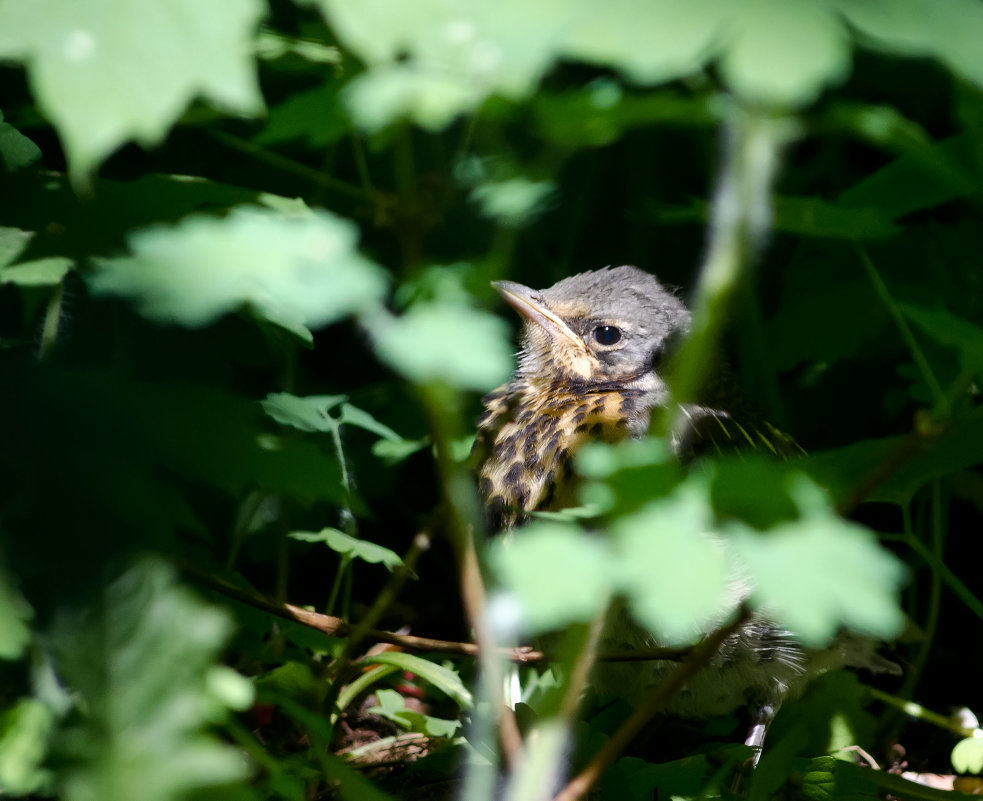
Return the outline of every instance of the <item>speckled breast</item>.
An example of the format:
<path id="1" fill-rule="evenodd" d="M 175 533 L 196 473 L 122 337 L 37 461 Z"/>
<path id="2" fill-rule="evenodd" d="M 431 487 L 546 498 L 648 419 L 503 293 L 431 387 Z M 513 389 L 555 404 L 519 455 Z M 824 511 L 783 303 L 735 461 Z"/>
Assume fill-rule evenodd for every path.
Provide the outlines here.
<path id="1" fill-rule="evenodd" d="M 578 390 L 565 386 L 538 392 L 529 387 L 509 385 L 487 395 L 483 400 L 486 410 L 479 421 L 476 448 L 481 454 L 479 469 L 479 490 L 488 512 L 491 525 L 497 528 L 510 528 L 522 519 L 524 513 L 535 510 L 553 510 L 576 504 L 575 484 L 570 467 L 571 457 L 585 441 L 613 442 L 645 433 L 648 423 L 648 410 L 643 408 L 641 391 L 604 391 Z"/>

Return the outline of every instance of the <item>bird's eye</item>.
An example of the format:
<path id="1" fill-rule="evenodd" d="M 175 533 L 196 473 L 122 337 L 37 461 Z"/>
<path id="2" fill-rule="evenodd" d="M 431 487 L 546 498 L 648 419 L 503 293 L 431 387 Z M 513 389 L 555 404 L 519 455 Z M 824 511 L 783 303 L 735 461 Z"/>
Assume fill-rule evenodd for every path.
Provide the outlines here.
<path id="1" fill-rule="evenodd" d="M 622 334 L 619 328 L 612 326 L 604 325 L 606 326 L 599 326 L 593 330 L 593 334 L 595 341 L 599 344 L 605 346 L 610 346 L 615 344 L 621 340 Z"/>

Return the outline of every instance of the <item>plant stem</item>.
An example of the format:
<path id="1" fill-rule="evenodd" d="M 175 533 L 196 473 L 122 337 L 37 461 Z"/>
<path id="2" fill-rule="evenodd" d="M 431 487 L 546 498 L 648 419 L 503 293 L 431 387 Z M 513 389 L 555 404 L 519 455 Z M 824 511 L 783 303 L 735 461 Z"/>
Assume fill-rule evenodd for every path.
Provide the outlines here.
<path id="1" fill-rule="evenodd" d="M 64 295 L 64 279 L 55 286 L 46 308 L 43 324 L 39 352 L 39 361 L 44 362 L 50 358 L 57 343 L 58 333 L 61 319 L 62 303 Z"/>
<path id="2" fill-rule="evenodd" d="M 872 697 L 902 711 L 909 716 L 929 723 L 963 737 L 975 736 L 976 730 L 963 727 L 949 718 L 927 709 L 919 704 L 887 693 L 873 687 L 868 687 L 867 690 Z"/>
<path id="3" fill-rule="evenodd" d="M 766 235 L 771 221 L 771 186 L 779 165 L 780 150 L 792 132 L 790 120 L 772 118 L 735 106 L 731 111 L 724 131 L 726 138 L 723 172 L 714 200 L 711 217 L 709 246 L 693 305 L 691 332 L 670 365 L 670 387 L 675 409 L 662 423 L 663 433 L 675 432 L 687 422 L 679 406 L 696 400 L 707 374 L 707 365 L 715 355 L 723 328 L 727 322 L 740 280 Z"/>
<path id="4" fill-rule="evenodd" d="M 948 417 L 951 410 L 948 397 L 942 389 L 902 312 L 872 262 L 863 246 L 857 243 L 857 250 L 861 261 L 875 290 L 898 327 L 899 332 L 930 390 L 935 398 L 935 413 L 943 417 Z"/>
<path id="5" fill-rule="evenodd" d="M 379 194 L 351 184 L 328 175 L 323 172 L 264 148 L 249 141 L 216 129 L 209 129 L 208 132 L 211 137 L 225 145 L 266 163 L 271 166 L 296 175 L 326 189 L 360 200 L 377 204 L 381 201 Z"/>

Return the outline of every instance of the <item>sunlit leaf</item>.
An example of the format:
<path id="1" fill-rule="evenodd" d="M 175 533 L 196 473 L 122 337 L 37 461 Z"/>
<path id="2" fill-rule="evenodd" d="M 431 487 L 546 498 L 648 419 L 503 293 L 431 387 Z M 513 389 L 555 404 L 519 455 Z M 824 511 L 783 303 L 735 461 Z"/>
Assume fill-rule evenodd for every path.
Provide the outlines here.
<path id="1" fill-rule="evenodd" d="M 22 286 L 51 286 L 59 283 L 73 266 L 74 262 L 71 258 L 57 257 L 52 257 L 5 267 L 0 267 L 0 284 L 10 283 Z"/>
<path id="2" fill-rule="evenodd" d="M 60 775 L 62 797 L 75 801 L 127 801 L 137 795 L 150 801 L 167 801 L 184 797 L 189 791 L 243 779 L 249 771 L 241 755 L 204 730 L 221 707 L 207 690 L 207 674 L 231 629 L 226 616 L 175 585 L 169 570 L 159 563 L 145 562 L 128 570 L 105 590 L 103 597 L 89 606 L 61 616 L 51 637 L 60 674 L 80 695 L 85 709 L 59 743 L 59 752 L 72 759 L 72 767 Z"/>
<path id="3" fill-rule="evenodd" d="M 974 736 L 962 740 L 952 749 L 951 760 L 954 768 L 958 773 L 980 774 L 983 770 L 983 737 Z"/>
<path id="4" fill-rule="evenodd" d="M 305 431 L 312 432 L 316 431 L 325 432 L 330 431 L 338 424 L 328 418 L 328 412 L 339 405 L 347 397 L 342 395 L 301 397 L 287 393 L 271 393 L 261 404 L 265 412 L 278 422 Z"/>
<path id="5" fill-rule="evenodd" d="M 953 71 L 983 87 L 983 59 L 980 54 L 979 43 L 983 37 L 983 6 L 973 0 L 876 0 L 831 0 L 832 6 L 842 13 L 864 36 L 864 41 L 876 48 L 905 55 L 934 57 Z"/>
<path id="6" fill-rule="evenodd" d="M 129 239 L 133 257 L 105 260 L 90 281 L 96 293 L 115 294 L 133 299 L 141 313 L 159 322 L 198 327 L 209 324 L 223 314 L 247 307 L 274 323 L 292 330 L 323 326 L 348 314 L 363 311 L 379 302 L 385 290 L 385 280 L 379 268 L 356 253 L 357 230 L 352 223 L 320 210 L 289 216 L 265 210 L 241 208 L 224 219 L 201 216 L 191 217 L 170 228 L 155 228 L 134 233 Z"/>
<path id="7" fill-rule="evenodd" d="M 419 383 L 444 382 L 465 389 L 483 391 L 498 385 L 507 378 L 512 368 L 512 354 L 508 327 L 504 320 L 489 313 L 462 305 L 418 303 L 400 317 L 378 317 L 370 321 L 369 326 L 379 356 L 406 377 Z"/>
<path id="8" fill-rule="evenodd" d="M 777 525 L 765 534 L 759 534 L 735 522 L 726 527 L 729 544 L 746 564 L 753 588 L 752 597 L 756 604 L 778 622 L 796 633 L 806 645 L 819 646 L 827 643 L 842 625 L 861 633 L 887 639 L 897 636 L 904 624 L 904 617 L 898 605 L 898 589 L 906 574 L 903 564 L 878 544 L 876 539 L 867 529 L 838 517 L 828 507 L 819 490 L 807 480 L 800 479 L 790 488 L 803 516 L 798 520 Z"/>
<path id="9" fill-rule="evenodd" d="M 444 128 L 461 113 L 472 109 L 484 98 L 483 94 L 459 74 L 425 70 L 410 65 L 394 64 L 380 66 L 356 78 L 346 90 L 344 97 L 357 124 L 368 131 L 378 131 L 400 117 L 408 117 L 425 129 L 435 131 Z"/>
<path id="10" fill-rule="evenodd" d="M 496 183 L 489 183 L 476 187 L 471 194 L 471 199 L 478 204 L 485 216 L 498 220 L 504 225 L 516 227 L 532 222 L 542 209 L 554 191 L 554 186 L 551 182 L 541 181 L 531 181 L 525 178 L 519 177 Z"/>
<path id="11" fill-rule="evenodd" d="M 369 655 L 358 660 L 358 665 L 390 665 L 409 672 L 430 683 L 452 699 L 462 708 L 470 708 L 473 703 L 472 695 L 455 671 L 416 655 L 397 651 L 384 651 L 379 653 Z"/>
<path id="12" fill-rule="evenodd" d="M 633 81 L 650 84 L 689 74 L 700 68 L 710 55 L 736 14 L 734 4 L 715 0 L 658 0 L 645 3 L 619 2 L 601 6 L 592 3 L 586 14 L 569 27 L 563 37 L 563 52 L 577 58 L 606 65 L 623 72 Z"/>
<path id="13" fill-rule="evenodd" d="M 557 522 L 537 521 L 525 527 L 513 537 L 495 540 L 490 559 L 502 584 L 516 595 L 520 605 L 523 627 L 532 632 L 548 630 L 575 622 L 588 621 L 601 612 L 614 585 L 614 565 L 607 543 L 601 538 L 585 534 L 577 526 Z"/>
<path id="14" fill-rule="evenodd" d="M 0 659 L 15 659 L 22 654 L 31 637 L 30 631 L 26 623 L 32 616 L 32 610 L 25 600 L 14 588 L 4 574 L 0 571 Z"/>
<path id="15" fill-rule="evenodd" d="M 726 598 L 729 572 L 724 548 L 712 534 L 714 524 L 705 481 L 692 481 L 682 485 L 672 496 L 650 502 L 631 514 L 617 520 L 611 527 L 617 553 L 616 568 L 619 584 L 627 596 L 634 616 L 668 645 L 684 645 L 721 623 L 733 609 L 734 599 Z"/>
<path id="16" fill-rule="evenodd" d="M 408 731 L 422 733 L 431 737 L 452 737 L 461 726 L 461 722 L 456 720 L 448 720 L 426 715 L 419 711 L 407 709 L 404 697 L 394 690 L 386 689 L 380 689 L 375 692 L 378 704 L 368 710 L 372 714 L 377 714 L 395 723 Z"/>
<path id="17" fill-rule="evenodd" d="M 780 0 L 751 0 L 738 4 L 732 41 L 725 49 L 721 62 L 722 72 L 727 82 L 740 96 L 755 102 L 796 105 L 814 100 L 825 87 L 846 77 L 850 66 L 850 47 L 846 29 L 823 0 L 800 0 L 791 4 Z"/>
<path id="18" fill-rule="evenodd" d="M 23 698 L 0 715 L 0 793 L 16 796 L 26 795 L 46 789 L 50 785 L 52 773 L 41 765 L 46 755 L 55 721 L 51 710 L 35 698 Z"/>
<path id="19" fill-rule="evenodd" d="M 26 61 L 36 98 L 61 135 L 74 173 L 84 175 L 125 141 L 134 140 L 147 146 L 159 142 L 192 100 L 201 95 L 223 110 L 246 115 L 257 114 L 264 108 L 252 62 L 250 40 L 264 8 L 258 0 L 174 0 L 163 5 L 155 0 L 92 0 L 82 3 L 41 0 L 32 3 L 8 2 L 0 4 L 0 56 Z"/>
<path id="20" fill-rule="evenodd" d="M 0 268 L 12 264 L 28 245 L 34 236 L 33 232 L 11 227 L 0 227 Z"/>
<path id="21" fill-rule="evenodd" d="M 403 561 L 396 553 L 389 549 L 364 540 L 353 537 L 333 528 L 325 528 L 318 532 L 293 531 L 289 536 L 293 539 L 305 542 L 323 542 L 334 551 L 349 558 L 363 560 L 370 563 L 381 563 L 391 571 L 398 567 L 403 565 Z"/>

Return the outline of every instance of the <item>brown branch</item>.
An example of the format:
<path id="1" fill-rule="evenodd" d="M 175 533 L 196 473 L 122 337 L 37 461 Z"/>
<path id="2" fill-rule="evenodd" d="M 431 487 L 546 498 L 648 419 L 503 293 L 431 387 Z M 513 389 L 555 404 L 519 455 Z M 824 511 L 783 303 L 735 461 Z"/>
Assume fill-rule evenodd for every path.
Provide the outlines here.
<path id="1" fill-rule="evenodd" d="M 731 623 L 719 629 L 693 648 L 691 654 L 645 697 L 634 712 L 595 755 L 584 769 L 567 784 L 552 801 L 575 801 L 583 797 L 651 719 L 677 694 L 690 679 L 706 666 L 725 640 L 741 627 L 750 618 L 750 612 L 745 606 Z"/>
<path id="2" fill-rule="evenodd" d="M 184 565 L 181 569 L 196 583 L 235 600 L 280 618 L 292 621 L 319 631 L 329 636 L 341 638 L 349 637 L 358 627 L 337 617 L 314 612 L 291 604 L 281 604 L 268 597 L 231 583 L 217 576 L 203 572 L 192 566 Z M 413 651 L 477 657 L 479 650 L 476 643 L 441 640 L 369 628 L 364 631 L 364 640 L 392 644 Z M 664 660 L 678 661 L 690 653 L 692 649 L 651 648 L 647 649 L 613 651 L 600 654 L 596 661 L 641 661 Z M 550 656 L 529 646 L 499 649 L 504 657 L 516 663 L 527 664 L 552 661 Z"/>

